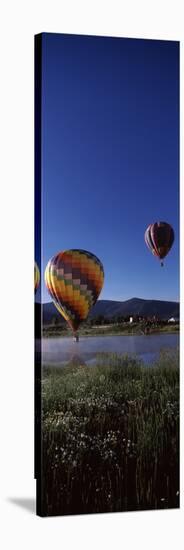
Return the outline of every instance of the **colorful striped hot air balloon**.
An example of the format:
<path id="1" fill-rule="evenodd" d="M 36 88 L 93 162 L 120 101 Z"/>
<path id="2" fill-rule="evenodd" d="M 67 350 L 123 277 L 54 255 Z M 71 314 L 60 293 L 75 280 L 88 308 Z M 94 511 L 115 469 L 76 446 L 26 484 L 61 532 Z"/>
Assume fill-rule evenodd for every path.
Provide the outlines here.
<path id="1" fill-rule="evenodd" d="M 171 225 L 165 222 L 156 222 L 156 223 L 149 225 L 145 233 L 145 240 L 146 244 L 153 254 L 153 255 L 157 256 L 160 260 L 164 259 L 170 250 L 173 244 L 174 240 L 174 231 Z M 163 262 L 161 261 L 161 266 L 163 266 Z"/>
<path id="2" fill-rule="evenodd" d="M 34 264 L 34 286 L 35 294 L 37 290 L 39 285 L 40 279 L 40 274 L 38 266 L 36 262 Z"/>
<path id="3" fill-rule="evenodd" d="M 103 286 L 104 278 L 104 273 L 103 266 L 99 259 L 93 254 L 84 250 L 72 249 L 57 253 L 48 263 L 45 272 L 45 283 L 55 305 L 58 310 L 71 327 L 75 335 L 78 328 L 81 322 L 86 319 L 91 308 L 96 302 Z"/>

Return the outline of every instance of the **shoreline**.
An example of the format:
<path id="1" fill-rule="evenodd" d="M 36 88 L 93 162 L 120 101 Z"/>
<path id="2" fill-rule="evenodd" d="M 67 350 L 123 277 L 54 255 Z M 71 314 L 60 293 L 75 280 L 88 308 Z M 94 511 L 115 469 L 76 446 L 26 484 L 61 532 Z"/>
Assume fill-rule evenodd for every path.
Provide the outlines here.
<path id="1" fill-rule="evenodd" d="M 140 332 L 134 331 L 130 332 L 130 331 L 105 332 L 101 334 L 98 333 L 92 334 L 79 333 L 79 340 L 80 342 L 80 338 L 94 338 L 103 337 L 124 336 L 147 336 L 147 337 L 155 335 L 162 335 L 169 334 L 167 335 L 176 334 L 180 335 L 180 331 L 179 327 L 175 330 L 154 330 L 149 333 Z M 44 333 L 43 331 L 43 338 L 73 338 L 73 335 L 67 333 L 63 334 L 62 332 L 59 334 L 53 333 L 47 333 L 47 331 Z"/>

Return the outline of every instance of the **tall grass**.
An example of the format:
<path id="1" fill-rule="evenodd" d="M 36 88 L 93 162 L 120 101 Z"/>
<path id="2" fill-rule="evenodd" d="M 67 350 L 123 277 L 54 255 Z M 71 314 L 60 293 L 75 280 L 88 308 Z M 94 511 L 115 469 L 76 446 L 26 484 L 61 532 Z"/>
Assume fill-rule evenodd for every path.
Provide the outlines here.
<path id="1" fill-rule="evenodd" d="M 63 368 L 44 367 L 43 372 L 42 390 L 43 402 L 43 508 L 45 515 L 105 512 L 175 507 L 179 505 L 178 493 L 179 489 L 179 378 L 178 355 L 176 351 L 170 353 L 162 353 L 158 361 L 152 366 L 144 366 L 136 357 L 120 356 L 113 354 L 100 354 L 96 366 L 90 367 L 70 365 Z"/>

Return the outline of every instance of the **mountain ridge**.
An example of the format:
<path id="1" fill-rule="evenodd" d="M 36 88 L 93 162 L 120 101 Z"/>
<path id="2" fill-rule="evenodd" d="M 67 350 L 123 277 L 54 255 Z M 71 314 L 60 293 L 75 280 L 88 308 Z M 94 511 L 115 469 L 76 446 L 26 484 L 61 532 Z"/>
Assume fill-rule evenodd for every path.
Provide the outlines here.
<path id="1" fill-rule="evenodd" d="M 135 297 L 125 301 L 107 300 L 98 300 L 91 310 L 88 317 L 92 319 L 100 315 L 108 319 L 122 316 L 123 317 L 138 315 L 144 317 L 150 317 L 155 315 L 162 319 L 168 319 L 172 317 L 179 318 L 179 302 L 166 301 L 149 299 L 137 298 Z M 52 302 L 43 304 L 43 324 L 47 324 L 51 323 L 53 318 L 58 318 L 62 322 L 62 317 Z M 63 321 L 65 323 L 64 318 Z"/>

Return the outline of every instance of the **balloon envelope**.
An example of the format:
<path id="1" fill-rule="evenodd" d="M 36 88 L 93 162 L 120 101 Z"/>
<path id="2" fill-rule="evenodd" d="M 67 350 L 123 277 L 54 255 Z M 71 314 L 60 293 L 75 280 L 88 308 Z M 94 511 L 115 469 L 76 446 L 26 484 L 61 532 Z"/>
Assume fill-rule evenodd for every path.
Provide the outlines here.
<path id="1" fill-rule="evenodd" d="M 40 274 L 38 266 L 36 262 L 34 264 L 34 284 L 35 294 L 37 290 L 37 289 L 39 285 L 40 279 Z"/>
<path id="2" fill-rule="evenodd" d="M 174 231 L 171 225 L 165 222 L 156 222 L 156 223 L 149 225 L 145 233 L 145 240 L 146 244 L 153 254 L 161 260 L 166 257 L 172 246 L 174 241 Z"/>
<path id="3" fill-rule="evenodd" d="M 64 318 L 75 332 L 78 328 L 81 322 L 86 319 L 91 308 L 95 304 L 103 286 L 104 278 L 104 273 L 103 266 L 99 259 L 93 254 L 84 250 L 72 249 L 57 253 L 48 263 L 45 272 L 45 282 L 48 290 L 56 307 Z"/>

